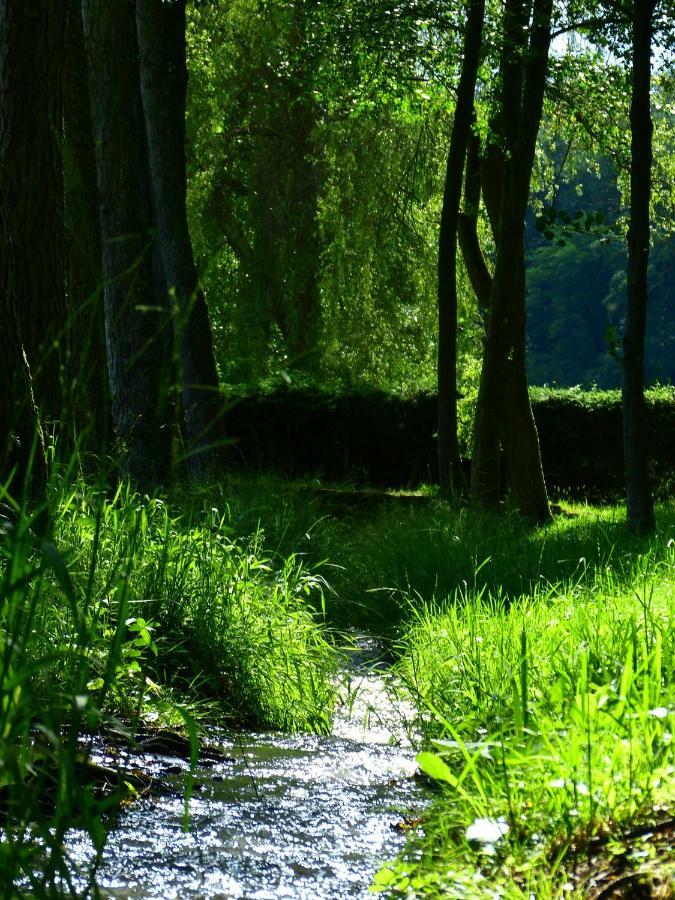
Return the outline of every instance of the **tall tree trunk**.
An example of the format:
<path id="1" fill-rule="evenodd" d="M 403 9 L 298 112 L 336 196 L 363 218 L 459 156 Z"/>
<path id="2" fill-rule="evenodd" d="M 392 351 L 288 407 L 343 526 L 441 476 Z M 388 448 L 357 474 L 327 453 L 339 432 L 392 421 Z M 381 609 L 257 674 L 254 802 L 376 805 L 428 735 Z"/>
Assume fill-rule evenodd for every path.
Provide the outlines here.
<path id="1" fill-rule="evenodd" d="M 148 139 L 149 158 L 156 215 L 159 231 L 161 253 L 169 291 L 174 292 L 177 309 L 176 324 L 180 345 L 183 380 L 183 403 L 189 451 L 189 465 L 194 476 L 201 478 L 216 474 L 221 470 L 225 437 L 219 388 L 209 316 L 204 294 L 199 286 L 187 221 L 186 195 L 185 120 L 187 79 L 184 0 L 167 3 L 162 0 L 137 0 L 136 6 L 142 95 Z"/>
<path id="2" fill-rule="evenodd" d="M 623 432 L 627 498 L 627 519 L 630 530 L 637 534 L 649 534 L 655 527 L 653 500 L 649 481 L 644 390 L 644 355 L 648 290 L 648 273 L 650 230 L 650 207 L 652 148 L 652 125 L 650 103 L 652 24 L 654 0 L 633 0 L 632 45 L 632 89 L 630 114 L 631 136 L 631 215 L 628 237 L 627 314 L 623 345 Z"/>
<path id="3" fill-rule="evenodd" d="M 41 500 L 45 498 L 46 468 L 42 436 L 33 397 L 30 375 L 21 340 L 13 255 L 8 220 L 3 199 L 0 194 L 0 461 L 0 483 L 9 482 L 9 491 L 17 501 L 26 494 L 33 499 Z"/>
<path id="4" fill-rule="evenodd" d="M 464 211 L 460 213 L 458 223 L 458 241 L 466 269 L 479 305 L 486 314 L 489 310 L 492 282 L 492 276 L 489 270 L 482 251 L 478 235 L 478 217 L 480 205 L 481 184 L 480 177 L 480 137 L 476 134 L 472 134 L 467 145 L 466 170 L 464 193 Z"/>
<path id="5" fill-rule="evenodd" d="M 20 313 L 23 344 L 31 367 L 35 393 L 44 417 L 54 420 L 69 416 L 67 361 L 66 314 L 63 257 L 63 189 L 60 140 L 62 115 L 62 57 L 65 19 L 63 0 L 4 0 L 0 5 L 0 190 L 3 195 L 13 247 L 17 296 L 21 298 Z"/>
<path id="6" fill-rule="evenodd" d="M 497 257 L 493 281 L 487 335 L 476 415 L 472 477 L 472 498 L 481 505 L 496 506 L 500 492 L 500 450 L 503 445 L 507 466 L 507 474 L 515 502 L 524 514 L 539 521 L 550 520 L 550 511 L 541 462 L 538 438 L 529 400 L 525 360 L 525 283 L 524 242 L 525 222 L 538 128 L 541 118 L 550 36 L 552 0 L 534 0 L 529 48 L 526 40 L 529 9 L 518 0 L 507 0 L 504 16 L 504 46 L 502 64 L 501 126 L 506 151 L 499 219 L 492 227 L 497 227 Z"/>
<path id="7" fill-rule="evenodd" d="M 64 130 L 63 161 L 65 200 L 66 279 L 70 319 L 72 392 L 75 409 L 75 426 L 81 447 L 95 451 L 105 450 L 112 430 L 109 426 L 110 403 L 105 342 L 100 229 L 97 197 L 96 164 L 83 29 L 81 0 L 66 0 L 66 29 L 64 63 Z"/>
<path id="8" fill-rule="evenodd" d="M 150 488 L 168 474 L 172 437 L 167 426 L 168 386 L 170 362 L 170 315 L 160 296 L 152 235 L 153 218 L 148 180 L 147 142 L 144 134 L 134 7 L 126 0 L 103 3 L 94 0 L 83 0 L 83 16 L 95 144 L 104 284 L 104 312 L 108 366 L 113 420 L 117 439 L 124 454 L 124 471 L 141 487 Z"/>
<path id="9" fill-rule="evenodd" d="M 458 226 L 465 160 L 474 114 L 474 96 L 481 51 L 485 4 L 484 0 L 469 0 L 465 27 L 463 59 L 459 83 L 446 171 L 439 235 L 438 262 L 438 344 L 437 367 L 438 395 L 438 460 L 440 492 L 447 496 L 462 488 L 462 474 L 459 449 L 457 407 L 458 388 L 457 383 L 457 256 Z"/>

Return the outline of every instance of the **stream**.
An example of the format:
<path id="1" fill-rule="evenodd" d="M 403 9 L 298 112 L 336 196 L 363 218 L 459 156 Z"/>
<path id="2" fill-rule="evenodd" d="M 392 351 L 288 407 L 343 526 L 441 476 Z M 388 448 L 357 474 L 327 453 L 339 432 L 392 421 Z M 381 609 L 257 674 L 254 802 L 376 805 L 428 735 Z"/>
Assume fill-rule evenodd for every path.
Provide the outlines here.
<path id="1" fill-rule="evenodd" d="M 373 640 L 360 634 L 357 648 L 340 676 L 338 709 L 330 736 L 305 735 L 214 733 L 210 736 L 227 758 L 196 770 L 196 788 L 190 804 L 190 829 L 183 832 L 183 789 L 187 762 L 145 754 L 135 764 L 149 772 L 172 772 L 161 780 L 175 784 L 176 794 L 141 801 L 122 812 L 107 841 L 97 878 L 103 897 L 146 898 L 216 898 L 332 900 L 373 896 L 367 889 L 380 863 L 395 856 L 405 844 L 405 828 L 400 828 L 406 817 L 420 812 L 426 802 L 425 792 L 413 778 L 417 766 L 408 734 L 415 712 L 386 665 L 378 660 L 379 648 Z M 75 868 L 85 873 L 95 854 L 87 836 L 73 832 L 68 847 Z"/>

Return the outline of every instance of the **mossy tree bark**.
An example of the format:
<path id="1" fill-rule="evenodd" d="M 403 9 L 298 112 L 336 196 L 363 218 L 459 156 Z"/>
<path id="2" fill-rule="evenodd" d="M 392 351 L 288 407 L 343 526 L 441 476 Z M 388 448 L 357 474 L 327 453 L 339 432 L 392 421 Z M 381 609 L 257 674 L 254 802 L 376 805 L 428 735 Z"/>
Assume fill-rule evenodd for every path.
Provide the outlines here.
<path id="1" fill-rule="evenodd" d="M 465 27 L 463 59 L 459 83 L 446 171 L 439 235 L 438 264 L 438 326 L 439 330 L 437 364 L 438 400 L 438 453 L 439 483 L 442 494 L 449 495 L 462 490 L 463 483 L 458 436 L 457 329 L 458 296 L 457 291 L 457 261 L 458 229 L 465 159 L 473 121 L 474 97 L 481 52 L 485 4 L 484 0 L 469 0 Z"/>
<path id="2" fill-rule="evenodd" d="M 630 116 L 631 136 L 631 214 L 628 238 L 627 310 L 623 347 L 623 434 L 627 497 L 627 517 L 630 530 L 637 534 L 648 534 L 655 529 L 654 505 L 649 480 L 644 389 L 644 357 L 648 287 L 648 273 L 650 234 L 650 206 L 653 129 L 650 104 L 652 24 L 655 0 L 632 0 L 632 75 Z"/>
<path id="3" fill-rule="evenodd" d="M 104 287 L 104 314 L 112 415 L 116 436 L 124 455 L 124 470 L 138 486 L 149 489 L 168 475 L 171 449 L 168 406 L 171 360 L 170 312 L 165 304 L 166 291 L 156 259 L 146 139 L 140 91 L 138 51 L 134 5 L 124 0 L 101 4 L 95 0 L 83 0 L 83 17 L 95 144 Z"/>

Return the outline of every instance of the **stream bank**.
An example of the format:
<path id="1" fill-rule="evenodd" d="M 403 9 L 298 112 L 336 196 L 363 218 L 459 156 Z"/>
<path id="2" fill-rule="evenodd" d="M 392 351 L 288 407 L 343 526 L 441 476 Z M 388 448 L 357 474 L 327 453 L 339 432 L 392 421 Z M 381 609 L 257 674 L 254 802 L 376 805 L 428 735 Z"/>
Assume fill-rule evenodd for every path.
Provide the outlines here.
<path id="1" fill-rule="evenodd" d="M 377 642 L 361 634 L 340 676 L 338 708 L 330 736 L 212 732 L 208 738 L 222 751 L 223 759 L 198 768 L 190 808 L 190 829 L 183 832 L 183 790 L 188 763 L 146 752 L 133 762 L 142 771 L 171 772 L 163 778 L 176 792 L 142 800 L 123 811 L 109 837 L 96 875 L 103 897 L 146 898 L 219 898 L 329 900 L 372 896 L 367 889 L 380 863 L 396 855 L 405 844 L 405 817 L 419 813 L 426 803 L 426 794 L 415 778 L 415 752 L 409 738 L 416 712 L 381 657 Z M 95 854 L 88 838 L 75 831 L 70 835 L 69 852 L 83 884 Z"/>

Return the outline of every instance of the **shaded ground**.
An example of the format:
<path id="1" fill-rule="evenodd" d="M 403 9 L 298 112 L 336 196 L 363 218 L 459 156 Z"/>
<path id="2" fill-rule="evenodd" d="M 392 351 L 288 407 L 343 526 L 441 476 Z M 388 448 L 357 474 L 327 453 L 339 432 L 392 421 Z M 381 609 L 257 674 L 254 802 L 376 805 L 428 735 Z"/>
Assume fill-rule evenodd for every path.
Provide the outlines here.
<path id="1" fill-rule="evenodd" d="M 586 858 L 582 860 L 581 855 L 572 872 L 572 884 L 591 900 L 649 900 L 675 897 L 675 818 L 663 818 L 663 812 L 653 824 L 638 828 L 627 833 L 609 836 L 591 841 Z"/>

